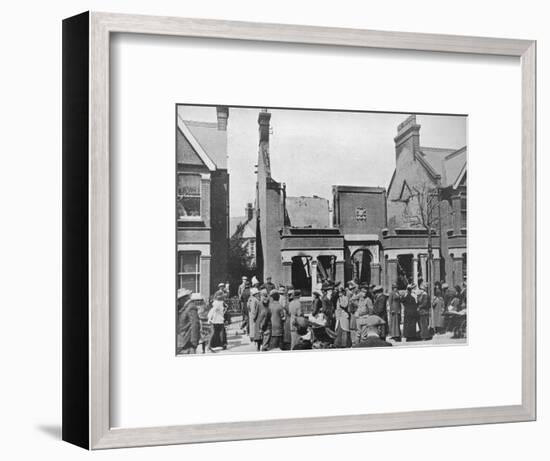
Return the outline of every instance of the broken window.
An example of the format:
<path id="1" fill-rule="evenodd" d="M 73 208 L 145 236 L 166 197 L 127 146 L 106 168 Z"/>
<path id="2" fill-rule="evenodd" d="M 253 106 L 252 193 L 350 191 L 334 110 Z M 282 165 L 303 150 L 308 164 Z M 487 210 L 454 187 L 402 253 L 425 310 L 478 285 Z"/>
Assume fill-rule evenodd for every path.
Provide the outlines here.
<path id="1" fill-rule="evenodd" d="M 301 290 L 303 296 L 311 296 L 312 288 L 311 261 L 311 256 L 297 256 L 292 258 L 292 270 L 291 275 L 293 288 Z"/>

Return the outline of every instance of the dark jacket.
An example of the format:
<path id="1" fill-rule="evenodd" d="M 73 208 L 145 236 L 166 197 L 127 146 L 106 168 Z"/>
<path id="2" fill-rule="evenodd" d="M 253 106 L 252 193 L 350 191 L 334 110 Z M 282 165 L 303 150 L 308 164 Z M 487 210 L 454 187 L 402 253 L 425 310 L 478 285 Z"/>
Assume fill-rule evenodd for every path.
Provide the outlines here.
<path id="1" fill-rule="evenodd" d="M 271 320 L 271 332 L 272 336 L 283 336 L 284 329 L 284 325 L 285 313 L 284 309 L 278 301 L 271 301 L 269 305 L 270 314 Z"/>
<path id="2" fill-rule="evenodd" d="M 194 303 L 193 303 L 183 310 L 178 319 L 178 326 L 177 347 L 180 349 L 191 347 L 197 347 L 200 339 L 200 321 L 197 308 Z"/>
<path id="3" fill-rule="evenodd" d="M 374 314 L 378 315 L 380 317 L 385 320 L 387 319 L 386 299 L 386 295 L 382 293 L 381 293 L 376 296 L 376 297 L 374 301 L 373 308 Z"/>
<path id="4" fill-rule="evenodd" d="M 255 340 L 262 340 L 262 333 L 271 329 L 271 312 L 268 306 L 260 302 L 259 313 L 257 317 L 256 324 Z"/>

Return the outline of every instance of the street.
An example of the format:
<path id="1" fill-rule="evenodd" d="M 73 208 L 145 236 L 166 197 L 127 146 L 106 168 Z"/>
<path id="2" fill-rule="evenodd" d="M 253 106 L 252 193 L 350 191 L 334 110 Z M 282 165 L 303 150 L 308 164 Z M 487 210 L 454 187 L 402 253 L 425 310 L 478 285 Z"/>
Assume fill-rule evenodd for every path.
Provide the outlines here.
<path id="1" fill-rule="evenodd" d="M 216 350 L 215 353 L 220 354 L 227 354 L 239 352 L 257 352 L 256 344 L 250 340 L 248 335 L 243 333 L 240 326 L 243 317 L 239 315 L 233 317 L 230 325 L 226 326 L 228 344 L 226 350 Z M 444 346 L 453 345 L 467 344 L 467 338 L 454 339 L 451 332 L 439 335 L 435 335 L 432 339 L 424 341 L 404 342 L 397 342 L 387 338 L 388 342 L 392 343 L 394 347 L 418 347 L 438 345 Z M 209 354 L 213 352 L 206 351 Z"/>

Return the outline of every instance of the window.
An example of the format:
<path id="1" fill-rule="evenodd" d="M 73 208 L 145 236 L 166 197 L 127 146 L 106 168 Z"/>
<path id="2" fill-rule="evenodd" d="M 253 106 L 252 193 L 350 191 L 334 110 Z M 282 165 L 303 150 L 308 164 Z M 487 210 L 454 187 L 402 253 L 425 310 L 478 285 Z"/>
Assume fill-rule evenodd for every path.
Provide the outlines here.
<path id="1" fill-rule="evenodd" d="M 178 174 L 177 179 L 177 208 L 178 218 L 199 217 L 201 216 L 201 176 L 197 174 Z"/>
<path id="2" fill-rule="evenodd" d="M 467 199 L 463 197 L 462 199 L 461 197 L 461 227 L 464 228 L 467 226 Z"/>
<path id="3" fill-rule="evenodd" d="M 249 252 L 249 256 L 253 258 L 256 256 L 256 244 L 255 240 L 251 239 L 249 242 L 248 250 Z"/>
<path id="4" fill-rule="evenodd" d="M 311 267 L 310 263 L 311 257 L 307 256 L 297 256 L 292 258 L 291 277 L 292 284 L 295 289 L 300 289 L 303 296 L 311 296 L 312 284 Z"/>
<path id="5" fill-rule="evenodd" d="M 194 252 L 186 252 L 180 251 L 178 254 L 177 268 L 178 274 L 178 288 L 186 288 L 196 293 L 200 292 L 200 253 Z"/>

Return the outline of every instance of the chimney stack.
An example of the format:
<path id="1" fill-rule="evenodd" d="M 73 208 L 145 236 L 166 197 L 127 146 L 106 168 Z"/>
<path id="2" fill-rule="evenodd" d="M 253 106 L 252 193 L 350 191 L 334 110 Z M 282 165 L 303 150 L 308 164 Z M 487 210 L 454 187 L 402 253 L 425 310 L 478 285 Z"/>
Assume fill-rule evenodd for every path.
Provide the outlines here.
<path id="1" fill-rule="evenodd" d="M 251 221 L 253 219 L 254 215 L 254 211 L 253 204 L 251 203 L 247 203 L 245 210 L 245 214 L 247 221 Z"/>
<path id="2" fill-rule="evenodd" d="M 269 142 L 270 121 L 271 115 L 267 110 L 268 109 L 264 109 L 259 112 L 258 120 L 259 128 L 260 139 L 259 140 L 260 144 Z"/>
<path id="3" fill-rule="evenodd" d="M 396 162 L 403 150 L 408 149 L 413 156 L 413 159 L 416 159 L 416 154 L 419 150 L 420 146 L 420 137 L 419 133 L 421 126 L 416 123 L 416 115 L 412 114 L 405 121 L 398 125 L 397 134 L 394 139 L 396 152 Z"/>
<path id="4" fill-rule="evenodd" d="M 227 129 L 227 125 L 229 113 L 228 107 L 226 106 L 218 106 L 216 107 L 217 117 L 217 127 L 219 131 L 226 131 Z"/>

